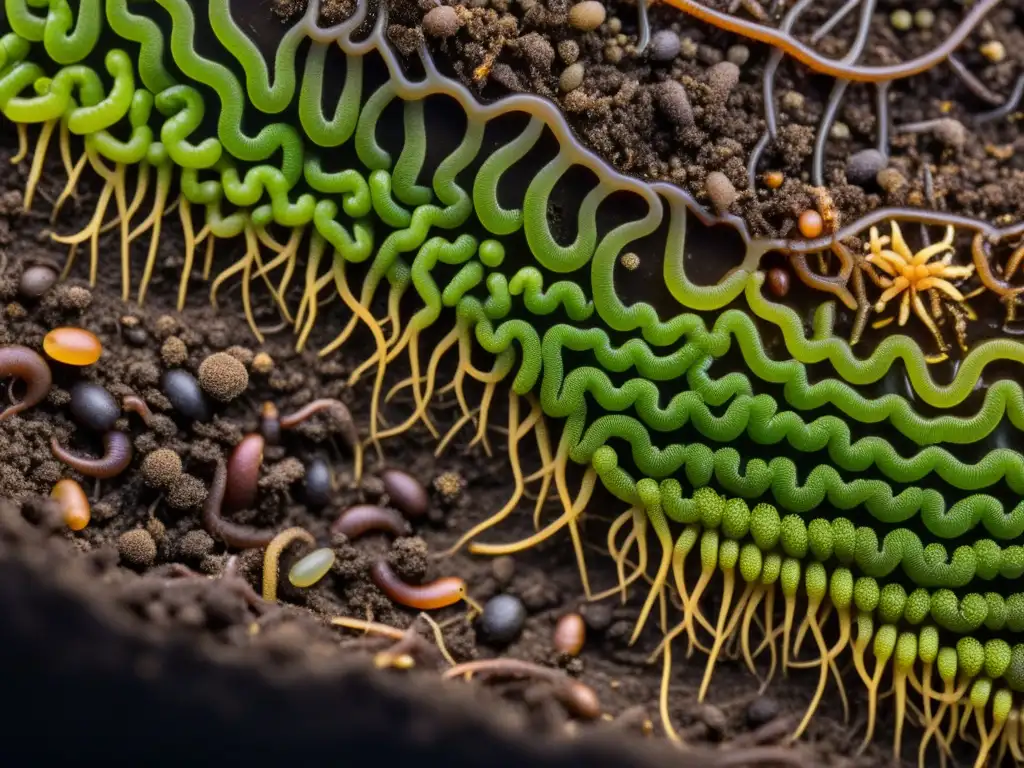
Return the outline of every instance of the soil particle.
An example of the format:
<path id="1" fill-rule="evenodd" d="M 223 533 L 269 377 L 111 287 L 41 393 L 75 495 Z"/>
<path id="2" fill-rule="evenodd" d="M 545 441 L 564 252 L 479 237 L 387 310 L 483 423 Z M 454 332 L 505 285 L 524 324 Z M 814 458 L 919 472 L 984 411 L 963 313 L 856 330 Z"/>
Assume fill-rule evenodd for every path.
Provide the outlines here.
<path id="1" fill-rule="evenodd" d="M 388 554 L 388 562 L 400 578 L 405 582 L 416 583 L 423 581 L 427 574 L 430 564 L 427 544 L 421 537 L 409 537 L 396 539 Z"/>
<path id="2" fill-rule="evenodd" d="M 171 483 L 167 495 L 167 504 L 175 510 L 186 510 L 199 508 L 205 500 L 208 492 L 205 484 L 196 477 L 190 474 L 182 474 Z"/>
<path id="3" fill-rule="evenodd" d="M 122 562 L 131 567 L 143 569 L 153 564 L 157 555 L 157 547 L 152 535 L 146 529 L 135 529 L 124 533 L 118 538 L 118 549 Z"/>

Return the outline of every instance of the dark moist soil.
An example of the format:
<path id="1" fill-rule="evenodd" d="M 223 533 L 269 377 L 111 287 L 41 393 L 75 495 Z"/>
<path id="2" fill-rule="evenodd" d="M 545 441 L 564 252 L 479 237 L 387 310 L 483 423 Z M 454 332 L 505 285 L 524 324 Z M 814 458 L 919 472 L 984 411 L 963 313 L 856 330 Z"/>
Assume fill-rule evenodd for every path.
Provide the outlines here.
<path id="1" fill-rule="evenodd" d="M 786 57 L 778 71 L 774 89 L 779 131 L 762 156 L 756 190 L 748 187 L 747 160 L 765 130 L 763 74 L 770 47 L 716 29 L 662 3 L 649 9 L 652 32 L 671 33 L 679 42 L 677 55 L 657 62 L 652 55 L 658 44 L 637 55 L 637 8 L 634 2 L 606 2 L 606 23 L 589 33 L 568 24 L 569 0 L 471 0 L 455 4 L 460 28 L 452 37 L 425 36 L 434 54 L 485 100 L 513 92 L 533 92 L 557 101 L 579 138 L 619 170 L 642 178 L 675 182 L 711 208 L 705 183 L 711 171 L 723 172 L 739 193 L 728 211 L 742 216 L 755 235 L 795 236 L 798 214 L 809 208 L 826 213 L 830 198 L 844 224 L 877 207 L 907 205 L 948 211 L 1006 224 L 1024 216 L 1024 135 L 1019 128 L 1024 106 L 1002 120 L 977 124 L 973 117 L 994 107 L 977 96 L 943 63 L 922 74 L 893 82 L 890 92 L 891 155 L 885 169 L 859 184 L 847 179 L 847 164 L 852 154 L 876 146 L 877 120 L 874 85 L 854 84 L 848 88 L 829 137 L 823 178 L 827 194 L 812 186 L 811 159 L 819 123 L 834 81 Z M 948 0 L 923 0 L 911 4 L 882 0 L 877 5 L 862 65 L 894 64 L 933 51 L 962 18 L 962 4 Z M 987 16 L 956 54 L 991 94 L 1007 99 L 1024 69 L 1024 1 L 1006 0 Z M 390 0 L 389 37 L 401 51 L 412 53 L 425 35 L 420 21 L 438 0 Z M 659 94 L 667 80 L 681 82 L 687 93 L 695 122 L 687 127 L 674 123 Z M 816 50 L 840 60 L 855 36 L 859 8 L 821 40 Z M 800 18 L 795 35 L 804 42 L 842 3 L 814 3 Z M 934 22 L 929 28 L 895 29 L 889 17 L 894 10 L 932 11 Z M 739 82 L 728 92 L 712 87 L 712 68 L 724 61 L 739 65 Z M 897 127 L 935 118 L 952 118 L 941 130 L 902 134 Z M 568 68 L 583 65 L 582 83 L 567 92 L 559 81 Z M 764 1 L 762 5 L 775 26 L 792 3 Z M 762 176 L 771 171 L 783 173 L 782 185 L 769 190 Z M 929 168 L 933 179 L 933 202 L 928 202 L 924 169 Z M 284 12 L 306 4 L 296 0 L 280 3 Z M 708 4 L 723 10 L 736 3 L 713 0 Z M 741 7 L 736 15 L 752 19 Z"/>
<path id="2" fill-rule="evenodd" d="M 271 400 L 285 413 L 321 396 L 346 401 L 364 433 L 368 422 L 370 381 L 349 388 L 345 380 L 373 346 L 358 335 L 337 354 L 321 360 L 311 350 L 297 355 L 290 333 L 271 334 L 257 346 L 241 312 L 237 287 L 222 290 L 220 311 L 208 305 L 208 286 L 193 280 L 186 310 L 173 311 L 183 261 L 180 236 L 169 215 L 145 307 L 122 301 L 116 242 L 106 237 L 101 245 L 99 286 L 91 290 L 84 281 L 89 253 L 83 249 L 71 276 L 37 301 L 18 296 L 22 269 L 34 263 L 64 264 L 66 250 L 48 239 L 48 214 L 39 211 L 61 191 L 44 177 L 35 211 L 21 213 L 21 193 L 29 163 L 10 164 L 15 142 L 9 131 L 0 146 L 1 344 L 23 344 L 39 350 L 45 332 L 60 325 L 82 326 L 98 334 L 105 349 L 100 363 L 82 370 L 54 365 L 55 386 L 44 404 L 0 423 L 0 496 L 13 502 L 0 522 L 0 562 L 27 562 L 42 580 L 53 577 L 102 609 L 99 615 L 117 629 L 192 646 L 221 660 L 255 663 L 264 671 L 299 668 L 301 675 L 329 676 L 338 664 L 368 666 L 391 641 L 330 627 L 333 615 L 367 619 L 405 629 L 417 613 L 394 605 L 369 581 L 368 566 L 384 556 L 404 579 L 415 582 L 451 575 L 463 577 L 478 603 L 504 591 L 521 599 L 528 614 L 522 635 L 507 647 L 494 647 L 479 639 L 462 606 L 436 612 L 448 649 L 458 661 L 504 655 L 561 668 L 595 690 L 607 715 L 594 724 L 573 720 L 544 684 L 517 682 L 466 685 L 439 681 L 443 663 L 424 627 L 414 670 L 375 673 L 414 686 L 442 708 L 469 688 L 494 723 L 557 738 L 604 731 L 637 746 L 662 738 L 657 708 L 661 664 L 646 663 L 660 638 L 655 612 L 635 647 L 628 642 L 646 592 L 634 589 L 625 606 L 613 599 L 584 606 L 576 562 L 566 535 L 502 561 L 460 555 L 439 562 L 431 558 L 504 505 L 513 488 L 502 435 L 491 434 L 494 456 L 467 447 L 469 429 L 438 459 L 432 437 L 421 427 L 384 443 L 384 463 L 370 450 L 363 480 L 356 486 L 337 423 L 319 417 L 265 453 L 258 509 L 232 515 L 233 520 L 281 529 L 299 524 L 336 549 L 338 559 L 326 579 L 307 591 L 290 587 L 284 574 L 305 550 L 293 545 L 281 559 L 280 604 L 267 606 L 251 596 L 261 586 L 262 553 L 243 552 L 229 569 L 229 554 L 202 531 L 198 512 L 215 463 L 257 425 L 260 402 Z M 587 139 L 626 169 L 660 175 L 650 158 L 680 152 L 650 108 L 649 83 L 674 70 L 694 78 L 736 41 L 697 30 L 664 8 L 652 14 L 656 29 L 672 24 L 697 43 L 695 55 L 655 70 L 624 55 L 617 65 L 599 63 L 609 31 L 573 35 L 563 28 L 564 12 L 536 6 L 514 25 L 518 35 L 551 31 L 553 44 L 574 38 L 589 64 L 586 91 L 596 93 L 639 77 L 644 84 L 622 103 L 604 101 L 605 127 Z M 705 659 L 686 660 L 684 643 L 677 643 L 670 701 L 673 724 L 690 744 L 735 747 L 780 743 L 803 714 L 818 678 L 814 670 L 777 678 L 764 696 L 742 664 L 720 662 L 706 704 L 695 701 Z M 101 442 L 68 417 L 69 388 L 79 379 L 97 381 L 118 397 L 137 393 L 158 415 L 149 429 L 133 415 L 120 425 L 131 433 L 136 454 L 128 471 L 110 481 L 86 481 L 52 458 L 49 439 L 98 456 Z M 194 371 L 211 352 L 229 350 L 251 367 L 248 390 L 205 424 L 189 424 L 174 414 L 159 387 L 160 376 L 184 345 L 184 368 Z M 432 490 L 430 512 L 410 536 L 392 542 L 375 535 L 350 543 L 328 533 L 340 510 L 359 502 L 387 502 L 379 476 L 384 467 L 402 467 Z M 818 709 L 799 754 L 816 764 L 869 765 L 888 758 L 891 716 L 890 701 L 882 702 L 877 744 L 855 758 L 867 707 L 859 684 L 847 676 L 853 722 L 846 725 L 833 688 Z M 93 500 L 91 524 L 79 533 L 67 531 L 46 498 L 57 479 L 79 479 Z M 143 455 L 167 447 L 181 456 L 190 479 L 165 496 L 146 485 L 140 470 Z M 329 506 L 311 510 L 302 502 L 302 467 L 316 455 L 329 459 L 338 483 Z M 753 123 L 744 109 L 756 104 L 758 52 L 744 70 L 743 83 L 715 124 L 734 133 Z M 565 658 L 552 647 L 556 619 L 575 609 L 584 613 L 588 639 L 578 659 Z M 529 77 L 517 44 L 501 54 L 512 82 L 549 94 L 558 65 Z M 619 504 L 598 494 L 583 533 L 592 548 L 602 547 L 609 521 L 622 511 Z M 532 502 L 525 499 L 519 510 L 486 540 L 516 540 L 532 534 Z M 63 214 L 60 230 L 73 232 L 92 216 L 96 196 L 87 189 Z M 325 308 L 308 349 L 317 349 L 332 338 L 347 315 Z M 615 583 L 611 559 L 589 551 L 590 578 L 596 592 Z M 476 8 L 466 34 L 485 38 L 507 9 Z M 971 173 L 1013 190 L 1010 174 L 999 175 L 980 158 Z M 466 66 L 477 66 L 469 37 L 445 45 Z M 442 433 L 456 419 L 457 409 L 441 406 L 431 412 Z M 779 92 L 809 93 L 784 66 Z M 221 245 L 215 273 L 240 255 L 237 245 Z M 982 68 L 992 87 L 1009 82 L 1008 68 Z M 912 139 L 899 157 L 912 166 L 923 156 Z M 629 143 L 649 159 L 625 161 L 616 148 Z M 384 414 L 395 421 L 405 418 L 409 403 L 396 402 Z M 257 321 L 270 326 L 276 319 L 266 302 L 257 306 Z M 741 202 L 752 218 L 779 206 Z M 273 366 L 258 371 L 251 363 L 256 352 L 269 354 Z M 997 24 L 1009 51 L 1018 52 L 1008 24 Z M 951 172 L 936 177 L 939 190 L 959 186 Z M 733 167 L 701 154 L 704 170 Z M 144 258 L 135 245 L 133 293 Z M 437 489 L 454 480 L 461 489 L 448 497 Z M 950 193 L 959 210 L 967 206 L 966 192 Z M 790 213 L 805 198 L 786 191 Z M 904 44 L 926 48 L 920 35 L 909 35 Z M 865 207 L 880 202 L 855 190 Z M 715 596 L 709 594 L 708 615 L 717 615 Z M 537 460 L 524 444 L 524 463 Z M 491 423 L 505 423 L 499 407 Z M 633 17 L 622 8 L 624 29 Z"/>

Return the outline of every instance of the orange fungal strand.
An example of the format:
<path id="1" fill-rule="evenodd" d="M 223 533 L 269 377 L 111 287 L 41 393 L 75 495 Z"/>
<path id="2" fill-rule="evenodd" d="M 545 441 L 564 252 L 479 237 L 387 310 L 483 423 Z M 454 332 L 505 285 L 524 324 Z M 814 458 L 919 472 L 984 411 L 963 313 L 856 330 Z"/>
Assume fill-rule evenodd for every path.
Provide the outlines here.
<path id="1" fill-rule="evenodd" d="M 411 585 L 402 581 L 385 560 L 378 560 L 371 568 L 371 577 L 377 587 L 396 603 L 419 610 L 435 610 L 455 604 L 466 596 L 466 584 L 463 579 L 455 577 L 445 577 L 424 585 Z"/>
<path id="2" fill-rule="evenodd" d="M 99 359 L 102 352 L 102 344 L 96 335 L 84 329 L 71 327 L 61 327 L 52 330 L 44 336 L 43 345 L 44 350 L 51 359 L 64 364 L 76 366 L 87 366 L 96 363 Z"/>
<path id="3" fill-rule="evenodd" d="M 881 83 L 912 76 L 928 70 L 947 58 L 967 37 L 989 11 L 999 4 L 1000 0 L 981 0 L 974 5 L 957 26 L 938 46 L 922 56 L 893 65 L 871 66 L 844 63 L 830 59 L 783 31 L 743 19 L 709 7 L 696 0 L 663 0 L 669 5 L 715 27 L 764 43 L 774 46 L 816 72 L 849 81 Z"/>
<path id="4" fill-rule="evenodd" d="M 72 479 L 62 479 L 55 484 L 50 495 L 58 504 L 64 521 L 69 528 L 74 531 L 80 531 L 87 526 L 91 518 L 91 508 L 86 494 L 78 482 Z"/>

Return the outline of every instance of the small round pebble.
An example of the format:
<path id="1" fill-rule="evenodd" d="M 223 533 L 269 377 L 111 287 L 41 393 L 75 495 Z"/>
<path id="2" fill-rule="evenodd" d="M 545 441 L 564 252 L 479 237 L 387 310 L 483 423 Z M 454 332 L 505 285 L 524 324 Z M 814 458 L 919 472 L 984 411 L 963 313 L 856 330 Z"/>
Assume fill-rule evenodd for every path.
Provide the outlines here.
<path id="1" fill-rule="evenodd" d="M 705 183 L 705 188 L 715 210 L 719 213 L 726 213 L 736 199 L 737 195 L 735 187 L 724 173 L 715 171 L 708 174 Z"/>
<path id="2" fill-rule="evenodd" d="M 893 193 L 901 189 L 908 183 L 906 178 L 897 168 L 883 168 L 876 176 L 876 181 L 882 189 L 889 193 Z"/>
<path id="3" fill-rule="evenodd" d="M 948 147 L 959 149 L 965 145 L 967 140 L 967 130 L 961 122 L 952 118 L 941 118 L 937 123 L 933 129 L 933 135 L 942 143 Z"/>
<path id="4" fill-rule="evenodd" d="M 182 461 L 177 452 L 168 448 L 161 448 L 148 453 L 142 463 L 141 469 L 143 478 L 147 485 L 156 488 L 168 488 L 177 480 L 182 473 Z"/>
<path id="5" fill-rule="evenodd" d="M 585 70 L 583 64 L 577 62 L 567 67 L 562 73 L 559 79 L 559 88 L 564 92 L 569 92 L 574 90 L 582 84 L 584 77 Z"/>
<path id="6" fill-rule="evenodd" d="M 316 508 L 325 506 L 330 502 L 332 490 L 331 471 L 327 461 L 322 458 L 318 457 L 310 461 L 305 470 L 304 489 L 304 498 L 307 505 Z"/>
<path id="7" fill-rule="evenodd" d="M 122 562 L 134 568 L 146 568 L 153 564 L 157 555 L 157 547 L 152 535 L 144 529 L 139 528 L 125 532 L 118 538 L 118 550 Z"/>
<path id="8" fill-rule="evenodd" d="M 673 80 L 669 80 L 661 84 L 657 93 L 657 102 L 660 109 L 667 118 L 678 127 L 686 128 L 693 125 L 694 119 L 692 110 L 686 90 L 680 83 Z"/>
<path id="9" fill-rule="evenodd" d="M 204 530 L 195 529 L 185 534 L 177 543 L 177 551 L 179 556 L 189 561 L 199 561 L 214 550 L 215 543 L 211 536 Z"/>
<path id="10" fill-rule="evenodd" d="M 776 700 L 767 696 L 760 696 L 751 702 L 746 711 L 746 718 L 749 726 L 753 728 L 759 727 L 776 719 L 780 712 L 780 706 Z"/>
<path id="11" fill-rule="evenodd" d="M 248 385 L 248 373 L 244 364 L 235 357 L 225 352 L 217 352 L 205 358 L 200 365 L 198 372 L 198 380 L 200 385 L 205 392 L 221 402 L 229 402 L 243 393 Z"/>
<path id="12" fill-rule="evenodd" d="M 165 365 L 169 367 L 181 366 L 188 358 L 188 350 L 184 341 L 180 338 L 176 336 L 171 336 L 166 339 L 161 348 L 161 357 Z"/>
<path id="13" fill-rule="evenodd" d="M 739 82 L 740 72 L 738 65 L 728 61 L 722 61 L 710 68 L 707 75 L 708 79 L 708 84 L 717 99 L 724 101 Z"/>
<path id="14" fill-rule="evenodd" d="M 993 40 L 985 43 L 980 46 L 979 50 L 991 63 L 998 63 L 1003 61 L 1006 57 L 1006 50 L 1004 45 L 999 41 Z"/>
<path id="15" fill-rule="evenodd" d="M 149 342 L 149 335 L 145 328 L 140 325 L 136 325 L 131 327 L 127 327 L 124 332 L 125 339 L 132 345 L 138 347 L 146 346 Z"/>
<path id="16" fill-rule="evenodd" d="M 890 14 L 890 23 L 892 27 L 898 31 L 906 31 L 912 28 L 913 22 L 913 17 L 911 13 L 904 9 L 897 9 Z"/>
<path id="17" fill-rule="evenodd" d="M 171 485 L 167 494 L 167 502 L 170 507 L 179 510 L 186 510 L 198 508 L 206 499 L 208 492 L 205 484 L 197 478 L 189 474 L 181 474 Z"/>
<path id="18" fill-rule="evenodd" d="M 310 553 L 295 563 L 289 571 L 288 578 L 292 585 L 299 588 L 306 588 L 314 585 L 323 578 L 335 562 L 336 556 L 334 550 L 330 548 L 321 548 Z"/>
<path id="19" fill-rule="evenodd" d="M 183 416 L 194 421 L 205 422 L 211 418 L 211 409 L 208 401 L 197 381 L 189 372 L 181 369 L 172 369 L 164 373 L 161 384 L 161 389 L 175 410 Z"/>
<path id="20" fill-rule="evenodd" d="M 666 62 L 674 59 L 679 55 L 681 48 L 681 41 L 677 33 L 667 29 L 662 29 L 654 33 L 651 38 L 649 51 L 650 58 L 654 61 Z"/>
<path id="21" fill-rule="evenodd" d="M 26 298 L 37 298 L 45 294 L 54 284 L 58 277 L 57 272 L 49 266 L 41 265 L 29 266 L 23 273 L 19 283 L 19 294 Z"/>
<path id="22" fill-rule="evenodd" d="M 461 22 L 455 9 L 449 6 L 438 6 L 428 11 L 425 15 L 422 22 L 422 29 L 427 36 L 438 38 L 445 38 L 455 35 L 459 28 Z"/>
<path id="23" fill-rule="evenodd" d="M 274 362 L 272 357 L 266 352 L 257 352 L 253 358 L 251 365 L 253 372 L 266 375 L 274 369 Z"/>
<path id="24" fill-rule="evenodd" d="M 726 55 L 726 59 L 738 67 L 744 66 L 750 58 L 750 51 L 748 47 L 744 45 L 733 45 L 728 48 Z"/>
<path id="25" fill-rule="evenodd" d="M 934 12 L 926 8 L 918 10 L 914 14 L 914 22 L 917 27 L 921 29 L 929 29 L 934 25 L 935 19 Z"/>
<path id="26" fill-rule="evenodd" d="M 884 155 L 876 149 L 870 148 L 858 151 L 848 158 L 846 166 L 846 176 L 848 181 L 859 186 L 866 186 L 874 182 L 878 174 L 886 165 L 887 161 Z"/>
<path id="27" fill-rule="evenodd" d="M 527 614 L 524 606 L 521 600 L 513 595 L 501 594 L 492 598 L 485 604 L 478 622 L 481 633 L 486 641 L 495 645 L 506 645 L 517 639 L 520 635 L 524 626 Z"/>
<path id="28" fill-rule="evenodd" d="M 515 573 L 516 565 L 514 558 L 507 556 L 501 556 L 494 559 L 491 564 L 493 576 L 498 583 L 503 586 L 507 585 L 512 579 Z"/>
<path id="29" fill-rule="evenodd" d="M 603 4 L 595 0 L 586 0 L 576 4 L 569 10 L 568 19 L 570 26 L 583 31 L 594 31 L 606 20 L 606 10 Z"/>
<path id="30" fill-rule="evenodd" d="M 426 514 L 429 508 L 429 498 L 426 490 L 418 480 L 411 475 L 400 470 L 390 469 L 383 472 L 381 476 L 385 491 L 389 497 L 391 504 L 408 518 L 414 518 L 421 517 Z"/>
<path id="31" fill-rule="evenodd" d="M 79 424 L 87 428 L 103 434 L 113 428 L 114 424 L 121 414 L 121 409 L 116 400 L 110 392 L 102 386 L 93 382 L 79 381 L 74 384 L 70 391 L 70 402 L 69 409 L 72 417 Z"/>
<path id="32" fill-rule="evenodd" d="M 455 471 L 446 471 L 435 477 L 432 484 L 435 490 L 445 504 L 452 504 L 458 499 L 465 487 L 465 481 L 461 475 Z"/>
<path id="33" fill-rule="evenodd" d="M 574 63 L 578 60 L 580 52 L 579 46 L 577 42 L 573 40 L 564 40 L 558 43 L 557 48 L 558 55 L 566 65 L 570 65 Z"/>

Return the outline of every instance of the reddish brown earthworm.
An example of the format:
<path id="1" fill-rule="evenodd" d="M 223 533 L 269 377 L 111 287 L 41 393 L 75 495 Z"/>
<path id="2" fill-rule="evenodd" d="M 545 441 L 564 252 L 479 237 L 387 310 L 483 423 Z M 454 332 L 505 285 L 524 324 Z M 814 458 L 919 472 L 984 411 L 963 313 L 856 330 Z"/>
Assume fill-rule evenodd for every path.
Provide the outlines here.
<path id="1" fill-rule="evenodd" d="M 55 436 L 51 440 L 51 449 L 54 457 L 87 477 L 107 479 L 117 476 L 127 468 L 132 459 L 133 451 L 129 436 L 123 432 L 113 430 L 106 433 L 103 438 L 104 454 L 100 459 L 82 456 L 62 447 Z"/>
<path id="2" fill-rule="evenodd" d="M 140 397 L 136 395 L 127 395 L 122 400 L 122 406 L 123 410 L 136 413 L 140 416 L 147 427 L 152 426 L 153 414 L 147 403 Z"/>
<path id="3" fill-rule="evenodd" d="M 274 530 L 267 530 L 230 522 L 224 519 L 221 514 L 228 478 L 227 465 L 221 460 L 217 465 L 208 495 L 204 504 L 202 516 L 203 527 L 214 537 L 235 548 L 244 549 L 265 547 L 271 542 L 276 534 Z"/>
<path id="4" fill-rule="evenodd" d="M 309 403 L 294 413 L 278 417 L 281 429 L 292 429 L 318 413 L 329 410 L 333 411 L 337 416 L 341 424 L 343 436 L 350 447 L 354 448 L 359 445 L 359 439 L 349 410 L 345 404 L 335 399 L 318 399 Z"/>
<path id="5" fill-rule="evenodd" d="M 13 377 L 26 382 L 27 391 L 20 401 L 9 406 L 0 413 L 0 421 L 36 405 L 46 397 L 52 387 L 52 374 L 49 366 L 43 357 L 27 347 L 18 345 L 0 347 L 0 377 Z"/>
<path id="6" fill-rule="evenodd" d="M 245 436 L 234 448 L 227 461 L 227 473 L 228 477 L 224 501 L 224 506 L 229 509 L 242 509 L 252 507 L 256 501 L 260 468 L 262 463 L 265 441 L 262 435 L 253 433 Z"/>
<path id="7" fill-rule="evenodd" d="M 432 610 L 446 607 L 455 604 L 466 596 L 466 584 L 463 579 L 455 577 L 444 577 L 424 585 L 410 585 L 400 579 L 386 561 L 379 560 L 371 567 L 370 574 L 377 587 L 396 603 L 420 610 Z"/>
<path id="8" fill-rule="evenodd" d="M 372 531 L 381 531 L 397 536 L 407 536 L 410 532 L 410 527 L 408 523 L 400 513 L 390 508 L 373 505 L 361 504 L 352 507 L 343 512 L 331 527 L 331 532 L 344 534 L 350 541 Z"/>

